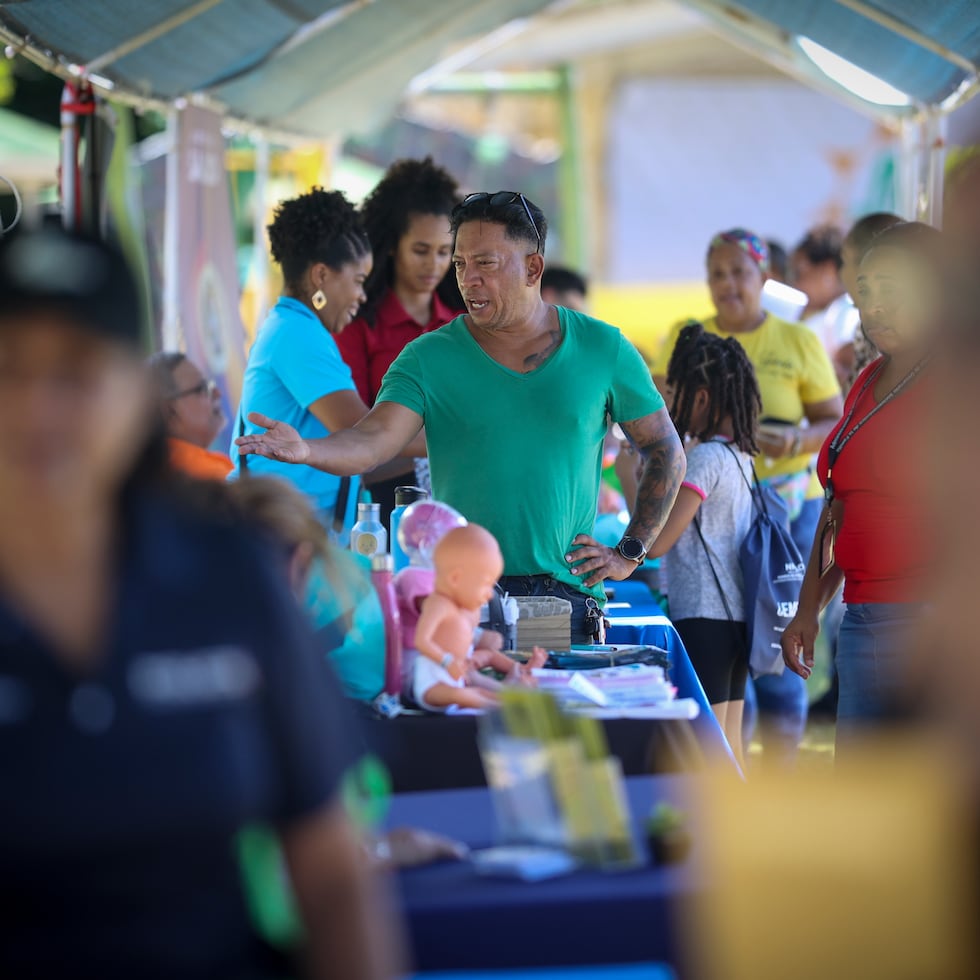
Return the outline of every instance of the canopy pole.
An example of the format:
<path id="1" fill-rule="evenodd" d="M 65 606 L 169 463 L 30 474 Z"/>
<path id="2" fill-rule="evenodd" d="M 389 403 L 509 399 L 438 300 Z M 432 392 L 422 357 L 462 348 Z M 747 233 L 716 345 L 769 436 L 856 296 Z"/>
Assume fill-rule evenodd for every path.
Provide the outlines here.
<path id="1" fill-rule="evenodd" d="M 947 140 L 947 115 L 934 109 L 929 111 L 923 121 L 924 151 L 927 156 L 926 169 L 926 200 L 921 219 L 938 228 L 942 225 L 943 213 L 946 150 Z"/>
<path id="2" fill-rule="evenodd" d="M 265 240 L 266 203 L 270 165 L 270 149 L 268 141 L 261 135 L 257 135 L 253 140 L 255 148 L 255 180 L 253 188 L 253 248 L 254 332 L 263 321 L 269 305 L 269 273 Z"/>
<path id="3" fill-rule="evenodd" d="M 560 70 L 559 108 L 562 149 L 558 164 L 559 207 L 562 217 L 563 256 L 566 262 L 585 275 L 589 275 L 588 260 L 584 231 L 583 192 L 581 157 L 582 144 L 577 111 L 576 96 L 572 83 L 571 71 L 567 65 L 563 65 Z"/>
<path id="4" fill-rule="evenodd" d="M 178 148 L 180 110 L 172 107 L 167 116 L 167 131 L 168 143 L 166 159 L 163 267 L 162 272 L 163 284 L 162 307 L 162 349 L 166 351 L 178 351 L 181 337 L 179 308 L 180 224 L 180 210 L 179 189 L 181 185 L 179 169 L 180 162 Z"/>

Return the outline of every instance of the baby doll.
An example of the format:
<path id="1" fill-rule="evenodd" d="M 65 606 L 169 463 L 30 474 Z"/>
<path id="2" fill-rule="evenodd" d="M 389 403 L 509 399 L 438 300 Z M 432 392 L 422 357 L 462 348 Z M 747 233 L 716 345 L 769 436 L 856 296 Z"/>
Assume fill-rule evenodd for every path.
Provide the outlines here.
<path id="1" fill-rule="evenodd" d="M 474 648 L 474 634 L 479 622 L 481 606 L 488 601 L 503 570 L 503 560 L 496 539 L 481 526 L 470 524 L 449 531 L 439 542 L 434 551 L 435 576 L 433 592 L 424 599 L 415 631 L 415 647 L 420 654 L 415 661 L 412 687 L 414 699 L 420 706 L 433 710 L 444 710 L 451 705 L 480 708 L 495 704 L 494 686 L 475 672 L 486 665 L 515 678 L 522 677 L 521 666 L 492 646 L 482 644 Z M 535 660 L 544 661 L 544 651 L 535 651 Z"/>

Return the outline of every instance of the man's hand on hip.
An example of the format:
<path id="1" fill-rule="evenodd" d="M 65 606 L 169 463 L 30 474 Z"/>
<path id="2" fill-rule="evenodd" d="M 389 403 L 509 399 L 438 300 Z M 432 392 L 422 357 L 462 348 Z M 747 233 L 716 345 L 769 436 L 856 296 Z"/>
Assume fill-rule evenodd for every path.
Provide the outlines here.
<path id="1" fill-rule="evenodd" d="M 618 550 L 603 545 L 589 535 L 581 534 L 575 537 L 571 548 L 566 554 L 566 561 L 573 566 L 571 570 L 573 574 L 581 577 L 583 586 L 591 587 L 607 579 L 620 581 L 628 578 L 638 566 L 636 562 L 622 556 Z"/>

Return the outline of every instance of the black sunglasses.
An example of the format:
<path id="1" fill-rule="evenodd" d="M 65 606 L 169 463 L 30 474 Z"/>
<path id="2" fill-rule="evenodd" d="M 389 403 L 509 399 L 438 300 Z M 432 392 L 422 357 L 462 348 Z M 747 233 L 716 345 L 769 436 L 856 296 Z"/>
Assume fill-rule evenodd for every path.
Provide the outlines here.
<path id="1" fill-rule="evenodd" d="M 536 252 L 540 252 L 541 244 L 541 237 L 527 201 L 522 193 L 510 191 L 500 191 L 496 192 L 475 192 L 467 195 L 453 210 L 451 219 L 455 219 L 463 210 L 476 204 L 482 203 L 494 207 L 502 207 L 510 205 L 517 201 L 521 203 L 537 240 Z"/>

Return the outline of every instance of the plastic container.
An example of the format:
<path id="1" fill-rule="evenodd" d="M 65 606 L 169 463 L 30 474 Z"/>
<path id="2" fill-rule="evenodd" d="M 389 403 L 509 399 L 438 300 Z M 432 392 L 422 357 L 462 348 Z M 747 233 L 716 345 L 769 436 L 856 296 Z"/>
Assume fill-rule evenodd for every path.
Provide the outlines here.
<path id="1" fill-rule="evenodd" d="M 386 553 L 375 555 L 372 559 L 372 580 L 380 602 L 384 621 L 385 633 L 385 649 L 384 694 L 394 696 L 400 695 L 402 687 L 402 638 L 400 614 L 394 584 L 394 568 L 392 556 Z"/>
<path id="2" fill-rule="evenodd" d="M 778 281 L 770 279 L 764 282 L 761 299 L 761 308 L 775 316 L 790 322 L 798 322 L 808 303 L 808 298 L 806 293 Z"/>
<path id="3" fill-rule="evenodd" d="M 387 552 L 387 533 L 380 519 L 380 505 L 375 503 L 359 503 L 357 509 L 357 521 L 351 530 L 350 539 L 350 547 L 352 551 L 370 558 Z"/>
<path id="4" fill-rule="evenodd" d="M 396 573 L 409 565 L 409 557 L 402 548 L 398 539 L 398 528 L 402 515 L 409 505 L 419 500 L 428 499 L 428 493 L 424 489 L 414 486 L 398 486 L 394 493 L 395 506 L 391 514 L 389 539 L 391 544 L 390 550 L 394 560 L 394 566 Z"/>

